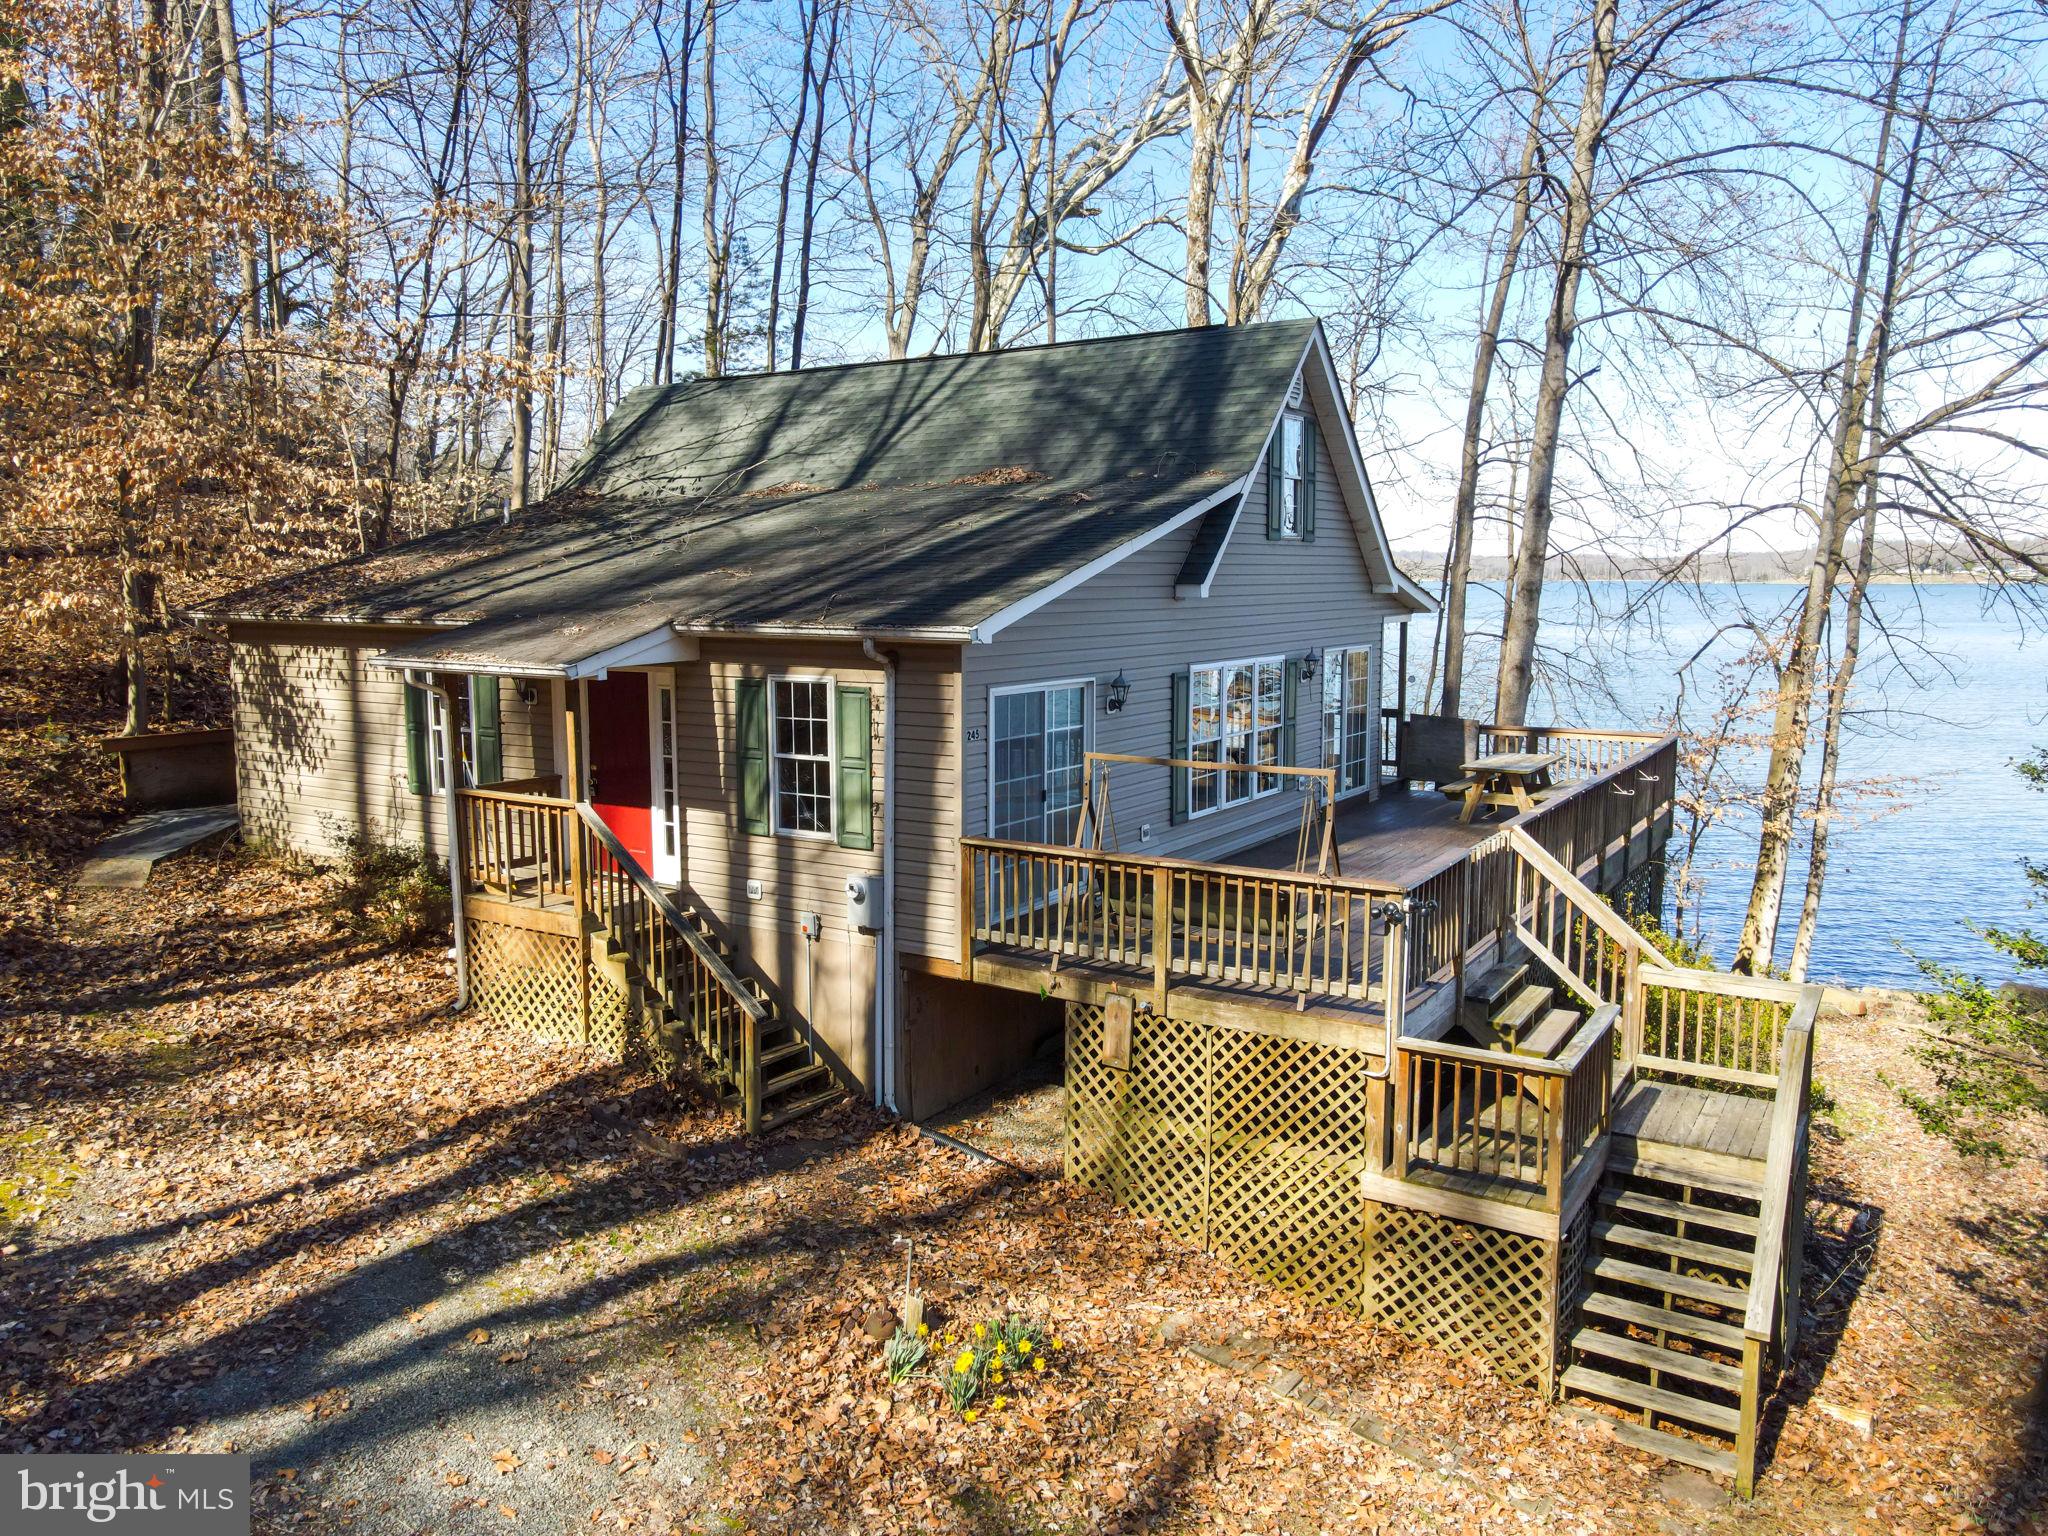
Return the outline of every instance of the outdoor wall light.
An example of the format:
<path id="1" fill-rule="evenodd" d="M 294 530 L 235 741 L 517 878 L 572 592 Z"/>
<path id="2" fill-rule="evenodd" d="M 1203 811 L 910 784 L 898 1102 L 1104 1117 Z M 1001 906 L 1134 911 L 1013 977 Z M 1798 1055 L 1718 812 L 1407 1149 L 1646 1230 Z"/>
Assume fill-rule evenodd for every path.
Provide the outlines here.
<path id="1" fill-rule="evenodd" d="M 1110 715 L 1118 715 L 1122 713 L 1131 693 L 1131 685 L 1120 670 L 1116 677 L 1107 686 L 1104 698 L 1105 712 Z"/>
<path id="2" fill-rule="evenodd" d="M 1312 649 L 1301 656 L 1299 676 L 1303 682 L 1310 681 L 1317 676 L 1322 660 L 1322 651 Z"/>

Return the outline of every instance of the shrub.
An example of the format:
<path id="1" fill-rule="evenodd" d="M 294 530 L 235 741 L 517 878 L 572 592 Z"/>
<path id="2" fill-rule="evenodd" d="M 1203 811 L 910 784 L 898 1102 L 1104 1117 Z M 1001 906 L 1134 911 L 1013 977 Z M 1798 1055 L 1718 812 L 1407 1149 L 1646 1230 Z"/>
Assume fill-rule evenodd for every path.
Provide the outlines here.
<path id="1" fill-rule="evenodd" d="M 422 848 L 381 844 L 362 834 L 352 834 L 344 843 L 341 860 L 333 875 L 331 906 L 340 920 L 354 932 L 397 946 L 409 946 L 433 940 L 445 941 L 451 919 L 450 895 L 444 872 Z"/>

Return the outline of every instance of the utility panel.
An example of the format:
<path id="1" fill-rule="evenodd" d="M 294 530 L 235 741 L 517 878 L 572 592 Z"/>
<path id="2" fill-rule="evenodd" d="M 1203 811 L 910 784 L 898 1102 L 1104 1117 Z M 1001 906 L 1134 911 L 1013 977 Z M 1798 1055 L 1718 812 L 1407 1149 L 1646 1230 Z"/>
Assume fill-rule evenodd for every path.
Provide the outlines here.
<path id="1" fill-rule="evenodd" d="M 849 926 L 863 933 L 873 934 L 880 932 L 882 925 L 882 876 L 878 873 L 848 875 L 845 884 L 847 903 L 847 919 Z"/>

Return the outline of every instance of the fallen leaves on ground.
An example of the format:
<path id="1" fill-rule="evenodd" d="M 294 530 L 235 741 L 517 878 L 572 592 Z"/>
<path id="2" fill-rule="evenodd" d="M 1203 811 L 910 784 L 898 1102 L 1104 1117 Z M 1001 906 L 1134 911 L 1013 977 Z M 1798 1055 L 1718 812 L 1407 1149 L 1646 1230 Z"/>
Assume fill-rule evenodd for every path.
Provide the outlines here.
<path id="1" fill-rule="evenodd" d="M 424 1341 L 479 1357 L 545 1414 L 596 1397 L 641 1431 L 605 1444 L 477 1444 L 458 1415 L 443 1430 L 470 1460 L 422 1479 L 505 1521 L 552 1529 L 540 1494 L 567 1461 L 617 1480 L 602 1519 L 649 1529 L 704 1527 L 719 1517 L 774 1531 L 1491 1530 L 1546 1523 L 1560 1529 L 2020 1529 L 2042 1490 L 2039 1314 L 2048 1255 L 2041 1164 L 1970 1171 L 1912 1127 L 1876 1074 L 1901 1071 L 1903 1013 L 1822 1021 L 1819 1075 L 1835 1106 L 1816 1137 L 1809 1329 L 1756 1506 L 1675 1503 L 1672 1473 L 1471 1364 L 1283 1293 L 1036 1167 L 979 1161 L 853 1105 L 750 1142 L 712 1105 L 624 1069 L 445 1012 L 452 990 L 443 954 L 377 949 L 322 912 L 317 874 L 229 852 L 176 865 L 144 893 L 69 898 L 30 955 L 0 959 L 0 1086 L 9 1126 L 79 1173 L 0 1265 L 0 1449 L 196 1448 L 214 1379 L 273 1359 L 282 1395 L 301 1352 L 335 1345 L 337 1289 L 407 1253 L 458 1251 L 506 1297 L 487 1325 L 439 1328 L 434 1299 L 392 1314 Z M 906 1238 L 935 1337 L 1014 1309 L 1050 1324 L 1059 1359 L 966 1422 L 926 1376 L 892 1387 L 866 1325 L 900 1300 L 905 1250 Z M 1456 1467 L 1398 1456 L 1189 1354 L 1186 1345 L 1240 1334 L 1272 1340 L 1295 1366 L 1454 1457 Z M 421 1506 L 378 1517 L 379 1489 L 334 1490 L 325 1466 L 303 1459 L 262 1479 L 260 1528 L 411 1529 Z M 323 1426 L 362 1423 L 381 1387 L 373 1378 L 342 1392 L 279 1399 Z M 517 1502 L 472 1497 L 479 1474 Z"/>

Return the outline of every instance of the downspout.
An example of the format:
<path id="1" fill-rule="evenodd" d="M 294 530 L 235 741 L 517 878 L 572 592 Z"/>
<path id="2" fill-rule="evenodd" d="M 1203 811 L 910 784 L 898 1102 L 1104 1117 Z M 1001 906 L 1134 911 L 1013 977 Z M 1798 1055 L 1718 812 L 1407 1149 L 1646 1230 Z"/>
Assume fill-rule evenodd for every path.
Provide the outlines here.
<path id="1" fill-rule="evenodd" d="M 469 1007 L 469 972 L 459 852 L 459 813 L 456 791 L 460 784 L 459 723 L 452 689 L 435 674 L 408 667 L 402 674 L 407 683 L 439 695 L 446 727 L 442 733 L 443 783 L 448 787 L 443 796 L 448 875 L 451 902 L 451 922 L 456 975 L 456 998 L 451 1011 L 459 1012 Z"/>
<path id="2" fill-rule="evenodd" d="M 883 899 L 882 926 L 876 969 L 876 1107 L 896 1112 L 897 1026 L 896 882 L 895 878 L 896 826 L 896 706 L 897 665 L 895 653 L 878 650 L 871 636 L 862 638 L 863 653 L 883 668 L 885 680 L 883 698 L 884 799 L 882 865 Z"/>

